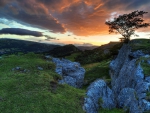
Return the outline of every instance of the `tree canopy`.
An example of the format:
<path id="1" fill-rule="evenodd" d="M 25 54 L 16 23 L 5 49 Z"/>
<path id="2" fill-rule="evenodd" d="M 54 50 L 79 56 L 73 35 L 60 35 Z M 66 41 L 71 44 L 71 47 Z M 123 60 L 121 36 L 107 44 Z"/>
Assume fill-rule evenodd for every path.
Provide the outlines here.
<path id="1" fill-rule="evenodd" d="M 119 33 L 123 36 L 125 44 L 126 43 L 128 43 L 130 39 L 131 35 L 139 36 L 135 34 L 135 30 L 141 28 L 150 26 L 150 23 L 144 23 L 143 15 L 149 12 L 139 11 L 134 11 L 128 14 L 119 15 L 116 19 L 115 17 L 112 21 L 106 21 L 105 24 L 109 26 L 109 33 Z"/>

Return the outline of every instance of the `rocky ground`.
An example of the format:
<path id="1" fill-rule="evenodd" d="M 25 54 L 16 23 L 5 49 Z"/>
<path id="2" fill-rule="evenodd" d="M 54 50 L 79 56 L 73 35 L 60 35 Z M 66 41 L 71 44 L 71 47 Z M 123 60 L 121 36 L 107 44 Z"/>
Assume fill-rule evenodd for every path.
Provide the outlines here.
<path id="1" fill-rule="evenodd" d="M 47 113 L 55 112 L 58 113 L 62 112 L 67 113 L 80 113 L 84 112 L 91 113 L 122 113 L 125 111 L 131 113 L 137 113 L 150 112 L 150 88 L 149 90 L 150 82 L 150 45 L 149 40 L 136 40 L 128 44 L 124 44 L 120 50 L 116 58 L 112 60 L 108 59 L 100 62 L 84 65 L 81 66 L 80 63 L 61 58 L 54 58 L 48 55 L 47 56 L 39 54 L 30 53 L 22 55 L 22 54 L 15 55 L 1 56 L 0 59 L 0 101 L 0 110 L 4 113 L 12 112 L 15 113 L 33 112 L 40 113 L 44 112 Z"/>
<path id="2" fill-rule="evenodd" d="M 146 111 L 150 111 L 150 102 L 147 98 L 150 90 L 149 88 L 150 86 L 150 82 L 149 80 L 150 76 L 150 72 L 149 74 L 149 75 L 144 73 L 149 70 L 150 71 L 150 63 L 149 65 L 150 55 L 146 53 L 145 53 L 141 50 L 131 51 L 132 49 L 130 45 L 131 44 L 124 44 L 120 50 L 118 55 L 116 59 L 112 60 L 110 64 L 110 71 L 109 71 L 111 78 L 111 88 L 110 88 L 106 85 L 105 81 L 101 79 L 97 80 L 94 82 L 89 86 L 86 94 L 87 96 L 85 99 L 83 109 L 88 113 L 97 113 L 100 107 L 108 109 L 117 108 L 122 108 L 126 111 L 128 111 L 131 113 L 142 113 Z M 147 66 L 143 67 L 143 62 Z"/>

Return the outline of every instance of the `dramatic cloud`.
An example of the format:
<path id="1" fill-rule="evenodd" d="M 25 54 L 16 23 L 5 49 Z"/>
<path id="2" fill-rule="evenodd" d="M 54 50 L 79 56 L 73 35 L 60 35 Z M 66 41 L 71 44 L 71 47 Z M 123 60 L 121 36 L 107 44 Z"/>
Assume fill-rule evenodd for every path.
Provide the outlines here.
<path id="1" fill-rule="evenodd" d="M 9 34 L 22 35 L 29 35 L 37 37 L 43 36 L 44 35 L 40 32 L 27 30 L 26 29 L 14 28 L 5 28 L 1 30 L 0 29 L 0 34 Z"/>
<path id="2" fill-rule="evenodd" d="M 27 0 L 25 1 L 15 0 L 13 1 L 7 5 L 5 7 L 1 8 L 0 13 L 4 17 L 6 18 L 17 19 L 17 20 L 25 22 L 29 24 L 39 26 L 37 27 L 48 29 L 53 32 L 57 32 L 64 33 L 66 31 L 64 27 L 63 28 L 63 24 L 59 23 L 59 21 L 50 14 L 48 9 L 43 4 L 39 3 L 34 0 Z"/>
<path id="3" fill-rule="evenodd" d="M 12 1 L 10 0 L 0 0 L 0 7 L 1 7 L 5 5 L 10 2 Z"/>
<path id="4" fill-rule="evenodd" d="M 77 2 L 83 1 L 81 0 L 35 0 L 39 3 L 41 3 L 49 9 L 51 10 L 49 11 L 55 12 L 56 11 L 60 12 L 64 10 L 66 8 Z"/>
<path id="5" fill-rule="evenodd" d="M 110 19 L 114 17 L 115 15 L 113 14 L 119 14 L 128 13 L 135 10 L 140 10 L 149 11 L 150 1 L 150 0 L 0 0 L 0 13 L 1 17 L 9 18 L 19 22 L 24 22 L 31 25 L 38 26 L 36 27 L 47 29 L 52 32 L 57 33 L 64 33 L 67 31 L 74 33 L 75 35 L 86 36 L 104 34 L 108 34 L 108 27 L 104 24 L 106 20 L 106 19 Z M 145 20 L 150 23 L 150 11 L 148 15 L 149 16 L 145 16 Z"/>
<path id="6" fill-rule="evenodd" d="M 49 41 L 51 41 L 51 39 L 57 39 L 55 38 L 47 35 L 43 35 L 47 38 L 44 40 Z"/>
<path id="7" fill-rule="evenodd" d="M 60 22 L 64 23 L 65 27 L 70 31 L 77 35 L 84 36 L 95 35 L 103 33 L 107 34 L 106 28 L 107 30 L 107 26 L 104 24 L 107 17 L 108 19 L 109 15 L 105 10 L 101 9 L 95 9 L 96 6 L 88 5 L 84 2 L 78 2 L 67 8 L 61 13 L 57 13 L 53 14 L 54 16 L 54 17 L 58 18 Z"/>
<path id="8" fill-rule="evenodd" d="M 42 28 L 44 28 L 48 29 L 53 32 L 55 33 L 58 32 L 63 33 L 65 32 L 65 28 L 55 19 L 53 17 L 49 16 L 39 15 L 41 16 L 35 15 L 28 15 L 27 13 L 23 12 L 22 13 L 18 13 L 20 14 L 14 16 L 12 15 L 13 17 L 19 20 L 21 20 L 32 25 L 36 25 Z M 27 18 L 24 18 L 25 17 Z"/>

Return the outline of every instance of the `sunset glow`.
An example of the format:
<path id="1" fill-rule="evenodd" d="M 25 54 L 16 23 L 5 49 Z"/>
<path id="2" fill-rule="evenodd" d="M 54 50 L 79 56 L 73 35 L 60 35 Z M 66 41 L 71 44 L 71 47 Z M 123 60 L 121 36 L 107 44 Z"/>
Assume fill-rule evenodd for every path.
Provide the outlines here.
<path id="1" fill-rule="evenodd" d="M 108 0 L 52 0 L 23 0 L 25 1 L 19 0 L 0 0 L 0 30 L 4 28 L 17 28 L 26 29 L 31 31 L 35 31 L 44 35 L 37 37 L 30 35 L 24 35 L 0 34 L 0 38 L 8 38 L 25 40 L 29 40 L 39 42 L 57 44 L 70 44 L 90 46 L 95 45 L 101 45 L 107 43 L 111 41 L 118 41 L 118 38 L 123 37 L 119 34 L 109 34 L 108 30 L 108 26 L 104 25 L 106 20 L 111 20 L 115 17 L 122 14 L 129 13 L 136 10 L 143 10 L 149 13 L 143 16 L 146 22 L 150 23 L 150 4 L 150 0 L 132 0 L 134 1 L 128 0 L 125 1 L 121 0 L 114 0 L 116 1 Z M 150 38 L 150 27 L 148 28 L 140 29 L 136 32 L 139 36 L 138 38 Z M 50 39 L 54 37 L 56 39 Z M 131 39 L 136 38 L 135 36 Z"/>

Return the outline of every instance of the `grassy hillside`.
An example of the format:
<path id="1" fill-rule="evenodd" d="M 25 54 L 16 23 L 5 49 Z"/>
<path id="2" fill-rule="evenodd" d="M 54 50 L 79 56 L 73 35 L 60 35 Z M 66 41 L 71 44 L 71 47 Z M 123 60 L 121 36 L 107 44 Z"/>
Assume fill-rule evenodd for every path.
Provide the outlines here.
<path id="1" fill-rule="evenodd" d="M 132 40 L 130 44 L 132 48 L 132 51 L 141 50 L 145 53 L 148 54 L 150 54 L 150 39 L 136 39 Z"/>
<path id="2" fill-rule="evenodd" d="M 92 50 L 99 47 L 100 46 L 75 46 L 82 51 L 88 50 Z"/>
<path id="3" fill-rule="evenodd" d="M 92 82 L 99 78 L 104 79 L 109 85 L 110 83 L 109 69 L 109 65 L 110 61 L 109 59 L 107 60 L 105 60 L 101 62 L 89 64 L 84 65 L 83 67 L 84 67 L 86 71 L 85 76 L 85 80 L 84 78 L 85 82 L 85 87 L 89 86 L 91 82 Z"/>
<path id="4" fill-rule="evenodd" d="M 29 54 L 21 55 L 16 55 L 2 56 L 0 59 L 0 112 L 3 113 L 85 113 L 82 109 L 82 107 L 86 90 L 86 87 L 94 80 L 98 78 L 109 78 L 108 75 L 108 65 L 109 61 L 104 61 L 100 63 L 96 63 L 89 65 L 84 65 L 84 66 L 86 70 L 84 87 L 81 89 L 77 89 L 67 85 L 59 85 L 57 82 L 58 78 L 61 79 L 58 74 L 56 74 L 54 70 L 55 66 L 51 61 L 47 61 L 44 57 L 43 55 L 40 55 L 32 53 L 27 53 Z M 100 109 L 100 113 L 121 113 L 120 110 L 115 109 L 113 110 L 108 110 Z M 43 69 L 39 69 L 39 67 L 41 68 Z M 20 67 L 19 69 L 17 68 Z"/>
<path id="5" fill-rule="evenodd" d="M 106 60 L 116 56 L 118 54 L 118 50 L 121 48 L 122 44 L 123 43 L 115 42 L 114 43 L 112 42 L 107 44 L 106 44 L 92 50 L 86 50 L 82 52 L 75 57 L 75 61 L 80 62 L 82 64 L 89 64 L 104 61 L 102 60 Z"/>
<path id="6" fill-rule="evenodd" d="M 17 56 L 13 55 L 9 56 L 3 56 L 0 60 L 0 112 L 3 113 L 82 113 L 82 107 L 83 99 L 85 94 L 85 90 L 77 89 L 74 88 L 67 85 L 58 85 L 57 82 L 58 75 L 54 72 L 55 65 L 51 62 L 46 62 L 48 61 L 44 60 L 42 55 L 36 55 L 31 53 L 23 56 Z M 18 70 L 14 70 L 13 68 L 18 67 L 22 67 Z M 44 70 L 39 70 L 38 67 L 42 67 L 43 69 Z"/>
<path id="7" fill-rule="evenodd" d="M 75 58 L 81 54 L 81 52 L 77 52 L 75 53 L 74 53 L 68 56 L 65 56 L 65 58 L 70 60 L 71 61 L 75 62 Z"/>
<path id="8" fill-rule="evenodd" d="M 99 62 L 98 61 L 87 64 L 86 63 L 82 65 L 86 70 L 83 88 L 77 89 L 67 85 L 62 85 L 58 84 L 57 80 L 62 78 L 57 74 L 55 72 L 55 65 L 51 61 L 47 61 L 42 54 L 27 53 L 23 55 L 19 54 L 17 55 L 1 56 L 0 59 L 0 113 L 84 113 L 82 107 L 84 100 L 86 89 L 90 84 L 90 83 L 99 78 L 103 78 L 110 87 L 109 64 L 111 60 L 110 57 L 106 58 Z M 140 40 L 136 40 L 131 43 L 132 49 L 133 51 L 138 50 L 142 50 L 147 53 L 149 53 L 150 49 L 149 50 L 150 44 L 148 39 L 144 39 Z M 145 59 L 146 58 L 141 58 L 142 62 L 142 66 L 144 70 L 145 75 L 149 76 L 149 67 L 147 63 L 146 63 L 149 58 Z M 123 109 L 118 109 L 108 110 L 100 108 L 99 113 L 123 113 Z M 79 50 L 75 52 L 70 55 L 65 57 L 66 58 L 75 61 L 76 57 L 82 54 Z M 109 49 L 112 55 L 116 55 L 120 45 L 116 45 Z M 97 51 L 102 49 L 93 49 Z M 91 56 L 95 56 L 92 53 Z"/>
<path id="9" fill-rule="evenodd" d="M 22 40 L 12 39 L 0 39 L 0 55 L 7 54 L 12 54 L 20 52 L 26 53 L 31 52 L 37 52 L 35 53 L 39 52 L 37 53 L 42 52 L 46 52 L 51 50 L 55 48 L 55 47 L 59 47 L 59 45 L 46 44 L 42 43 L 35 42 Z"/>
<path id="10" fill-rule="evenodd" d="M 71 56 L 69 55 L 82 51 L 78 49 L 78 48 L 71 44 L 67 45 L 66 45 L 54 48 L 54 49 L 46 53 L 49 54 L 55 57 L 62 57 Z"/>

